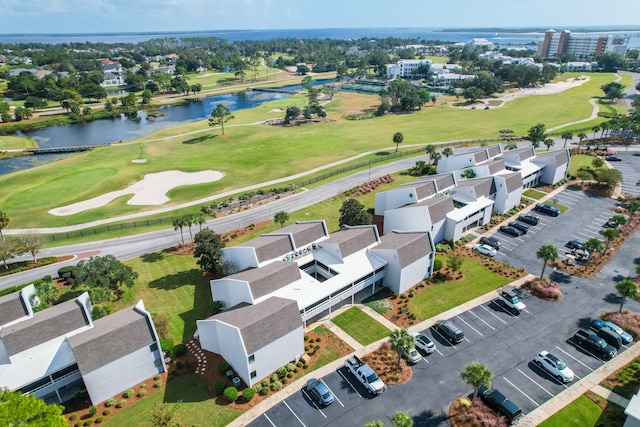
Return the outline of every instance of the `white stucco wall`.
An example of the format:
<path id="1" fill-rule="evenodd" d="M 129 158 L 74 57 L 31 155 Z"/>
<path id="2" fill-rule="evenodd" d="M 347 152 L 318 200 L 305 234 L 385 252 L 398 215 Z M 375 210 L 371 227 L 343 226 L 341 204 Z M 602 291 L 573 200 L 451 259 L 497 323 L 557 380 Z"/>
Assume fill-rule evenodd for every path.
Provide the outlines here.
<path id="1" fill-rule="evenodd" d="M 126 356 L 101 367 L 83 376 L 84 382 L 92 402 L 95 405 L 121 393 L 128 388 L 130 388 L 147 379 L 163 371 L 162 365 L 156 367 L 155 362 L 156 358 L 160 356 L 158 351 L 151 352 L 150 347 L 145 347 Z"/>
<path id="2" fill-rule="evenodd" d="M 473 154 L 465 154 L 463 155 L 451 156 L 447 158 L 444 157 L 438 161 L 437 172 L 439 174 L 448 172 L 452 172 L 457 170 L 466 168 L 475 165 L 475 160 Z M 459 173 L 458 175 L 456 178 L 459 178 Z"/>
<path id="3" fill-rule="evenodd" d="M 251 267 L 255 268 L 259 266 L 257 256 L 253 247 L 231 247 L 229 248 L 223 248 L 221 252 L 221 259 L 223 262 L 227 261 L 233 263 L 237 268 L 239 272 Z"/>
<path id="4" fill-rule="evenodd" d="M 254 302 L 248 284 L 243 281 L 236 280 L 225 278 L 210 281 L 210 285 L 213 301 L 218 300 L 222 302 L 225 310 L 242 302 L 253 304 Z"/>
<path id="5" fill-rule="evenodd" d="M 392 209 L 396 209 L 400 207 L 417 202 L 417 196 L 414 187 L 406 186 L 407 187 L 402 187 L 392 190 L 376 194 L 375 208 L 374 211 L 376 215 L 386 215 L 385 212 Z"/>
<path id="6" fill-rule="evenodd" d="M 254 362 L 248 365 L 248 371 L 245 377 L 240 377 L 251 387 L 273 373 L 278 368 L 285 365 L 291 361 L 295 360 L 304 353 L 304 331 L 302 325 L 301 326 L 285 335 L 259 350 L 253 353 L 255 359 Z M 249 373 L 256 370 L 256 377 L 251 379 Z M 229 359 L 226 360 L 233 365 Z"/>
<path id="7" fill-rule="evenodd" d="M 384 227 L 383 233 L 387 234 L 394 230 L 405 231 L 431 231 L 431 221 L 429 212 L 427 206 L 416 206 L 390 210 L 385 212 Z"/>

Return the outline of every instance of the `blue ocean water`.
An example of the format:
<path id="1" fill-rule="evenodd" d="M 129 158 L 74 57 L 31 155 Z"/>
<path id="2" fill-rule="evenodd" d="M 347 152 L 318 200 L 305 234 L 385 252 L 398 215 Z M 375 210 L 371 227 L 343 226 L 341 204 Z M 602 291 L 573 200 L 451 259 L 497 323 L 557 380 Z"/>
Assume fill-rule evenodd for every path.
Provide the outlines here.
<path id="1" fill-rule="evenodd" d="M 0 43 L 33 43 L 56 44 L 77 42 L 136 43 L 153 39 L 164 38 L 215 37 L 225 39 L 231 42 L 246 40 L 267 40 L 277 38 L 289 38 L 348 39 L 397 37 L 402 38 L 415 38 L 423 40 L 436 40 L 452 42 L 465 42 L 475 38 L 484 38 L 498 45 L 518 45 L 535 44 L 543 38 L 544 30 L 525 32 L 515 29 L 511 30 L 507 29 L 494 31 L 473 29 L 465 30 L 452 30 L 433 28 L 325 28 L 324 29 L 242 30 L 199 31 L 185 32 L 106 33 L 92 34 L 0 34 Z M 640 48 L 640 29 L 605 31 L 595 28 L 588 33 L 603 35 L 625 35 L 630 36 L 629 48 Z M 587 32 L 584 28 L 581 32 Z"/>

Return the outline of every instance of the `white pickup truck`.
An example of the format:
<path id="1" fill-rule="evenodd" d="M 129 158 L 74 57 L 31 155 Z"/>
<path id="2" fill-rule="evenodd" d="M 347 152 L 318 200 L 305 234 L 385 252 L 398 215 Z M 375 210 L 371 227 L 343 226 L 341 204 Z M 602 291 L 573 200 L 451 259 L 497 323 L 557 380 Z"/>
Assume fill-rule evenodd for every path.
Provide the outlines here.
<path id="1" fill-rule="evenodd" d="M 345 366 L 366 388 L 370 394 L 378 395 L 384 391 L 386 387 L 385 383 L 380 379 L 370 366 L 361 361 L 358 357 L 354 355 L 345 361 Z"/>
<path id="2" fill-rule="evenodd" d="M 526 309 L 526 305 L 521 301 L 519 297 L 514 294 L 507 291 L 498 291 L 499 301 L 508 307 L 519 312 Z"/>

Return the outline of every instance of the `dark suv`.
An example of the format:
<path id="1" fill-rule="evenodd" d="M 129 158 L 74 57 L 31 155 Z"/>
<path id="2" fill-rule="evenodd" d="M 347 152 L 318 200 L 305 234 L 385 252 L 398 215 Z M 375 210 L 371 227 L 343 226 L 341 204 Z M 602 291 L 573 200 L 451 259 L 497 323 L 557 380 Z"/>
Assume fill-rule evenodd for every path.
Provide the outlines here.
<path id="1" fill-rule="evenodd" d="M 453 344 L 460 343 L 464 338 L 464 334 L 460 328 L 452 322 L 448 320 L 439 320 L 435 323 L 434 327 L 440 334 Z"/>
<path id="2" fill-rule="evenodd" d="M 497 250 L 499 250 L 501 246 L 501 243 L 497 238 L 493 237 L 482 237 L 479 241 L 480 244 L 485 244 L 490 246 L 496 249 Z"/>
<path id="3" fill-rule="evenodd" d="M 528 214 L 526 215 L 520 215 L 518 218 L 519 221 L 533 226 L 537 226 L 539 221 L 539 218 L 533 215 Z"/>
<path id="4" fill-rule="evenodd" d="M 556 217 L 560 214 L 560 210 L 550 204 L 537 204 L 534 208 L 535 211 L 551 216 Z"/>
<path id="5" fill-rule="evenodd" d="M 529 231 L 529 225 L 526 224 L 519 221 L 509 222 L 509 226 L 515 228 L 525 234 Z"/>
<path id="6" fill-rule="evenodd" d="M 524 416 L 520 408 L 500 392 L 495 389 L 488 389 L 482 386 L 478 389 L 478 393 L 481 398 L 487 405 L 506 417 L 509 423 L 513 423 Z"/>

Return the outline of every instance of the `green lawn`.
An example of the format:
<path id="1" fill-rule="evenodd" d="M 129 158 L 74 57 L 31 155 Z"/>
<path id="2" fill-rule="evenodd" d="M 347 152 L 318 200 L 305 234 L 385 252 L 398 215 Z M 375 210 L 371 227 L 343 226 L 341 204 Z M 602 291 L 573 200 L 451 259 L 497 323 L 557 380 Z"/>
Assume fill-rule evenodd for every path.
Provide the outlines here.
<path id="1" fill-rule="evenodd" d="M 185 256 L 173 255 L 163 252 L 157 252 L 124 261 L 140 275 L 133 288 L 126 289 L 122 297 L 112 305 L 115 311 L 137 303 L 138 299 L 143 299 L 145 306 L 152 314 L 163 313 L 169 317 L 169 334 L 178 342 L 185 342 L 192 338 L 196 328 L 196 320 L 205 318 L 208 305 L 212 299 L 208 280 L 204 279 L 194 257 L 186 255 Z"/>
<path id="2" fill-rule="evenodd" d="M 97 196 L 106 192 L 124 188 L 149 173 L 175 169 L 189 172 L 211 169 L 223 171 L 226 176 L 217 182 L 177 188 L 169 192 L 170 205 L 301 172 L 370 150 L 388 150 L 394 147 L 391 138 L 395 130 L 402 129 L 405 144 L 497 136 L 497 130 L 508 126 L 517 134 L 524 134 L 533 123 L 540 122 L 550 127 L 589 116 L 591 109 L 588 99 L 601 93 L 600 86 L 614 79 L 612 74 L 595 74 L 583 85 L 555 95 L 519 98 L 508 103 L 508 107 L 488 110 L 464 110 L 445 102 L 410 114 L 385 116 L 366 120 L 350 121 L 342 119 L 344 111 L 340 101 L 351 95 L 339 93 L 327 107 L 328 118 L 336 121 L 292 128 L 254 124 L 260 121 L 284 115 L 273 110 L 294 104 L 305 105 L 306 97 L 302 93 L 293 97 L 268 103 L 252 109 L 234 113 L 235 118 L 227 124 L 225 135 L 221 135 L 220 128 L 210 129 L 206 120 L 173 127 L 133 141 L 129 144 L 97 149 L 69 157 L 54 163 L 0 177 L 0 204 L 12 219 L 11 227 L 51 227 L 81 223 L 101 218 L 148 210 L 154 208 L 126 205 L 127 197 L 122 197 L 103 207 L 66 217 L 58 217 L 48 214 L 48 210 Z M 134 165 L 131 161 L 140 157 L 141 150 L 148 163 Z M 371 96 L 371 104 L 379 102 L 376 96 Z M 573 76 L 565 73 L 566 79 Z"/>
<path id="3" fill-rule="evenodd" d="M 175 420 L 181 425 L 206 426 L 225 426 L 244 412 L 233 409 L 217 403 L 217 399 L 210 396 L 206 382 L 200 375 L 190 374 L 185 376 L 169 381 L 164 389 L 140 400 L 134 404 L 121 409 L 113 409 L 117 412 L 106 424 L 116 427 L 120 426 L 153 427 L 149 415 L 154 405 L 162 403 L 169 405 L 177 404 L 177 408 Z"/>
<path id="4" fill-rule="evenodd" d="M 38 146 L 35 141 L 29 138 L 23 137 L 0 135 L 0 151 L 5 150 L 15 149 L 34 148 Z"/>
<path id="5" fill-rule="evenodd" d="M 575 176 L 577 172 L 581 167 L 585 166 L 589 168 L 593 168 L 592 161 L 596 157 L 582 154 L 577 154 L 571 156 L 568 174 Z"/>
<path id="6" fill-rule="evenodd" d="M 466 258 L 461 270 L 464 274 L 464 280 L 437 284 L 428 287 L 413 298 L 409 304 L 409 310 L 421 320 L 425 320 L 505 285 L 509 283 L 511 279 L 506 278 L 491 271 L 478 261 Z M 446 266 L 446 257 L 435 257 L 441 260 Z"/>
<path id="7" fill-rule="evenodd" d="M 335 324 L 361 344 L 367 345 L 377 341 L 390 335 L 391 331 L 383 325 L 363 312 L 358 307 L 352 307 L 331 320 Z"/>
<path id="8" fill-rule="evenodd" d="M 581 396 L 539 425 L 539 427 L 592 427 L 596 425 L 601 416 L 603 411 L 586 396 L 582 395 Z"/>
<path id="9" fill-rule="evenodd" d="M 313 366 L 308 372 L 312 372 L 340 358 L 340 351 L 335 347 L 331 345 L 327 345 L 323 350 L 316 362 Z"/>
<path id="10" fill-rule="evenodd" d="M 527 190 L 523 192 L 523 196 L 533 199 L 538 200 L 547 195 L 547 193 L 532 189 L 527 189 Z"/>

